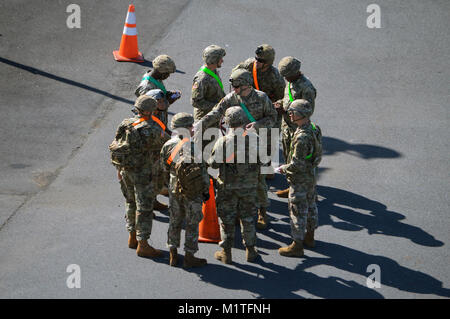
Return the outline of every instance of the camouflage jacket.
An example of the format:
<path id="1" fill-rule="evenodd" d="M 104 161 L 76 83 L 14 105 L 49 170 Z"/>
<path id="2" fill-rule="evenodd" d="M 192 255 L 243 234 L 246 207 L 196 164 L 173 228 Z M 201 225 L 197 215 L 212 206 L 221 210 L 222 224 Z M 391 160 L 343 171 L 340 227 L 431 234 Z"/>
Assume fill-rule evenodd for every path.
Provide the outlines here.
<path id="1" fill-rule="evenodd" d="M 313 126 L 310 122 L 298 127 L 297 127 L 292 138 L 290 147 L 291 153 L 289 154 L 288 163 L 284 166 L 284 170 L 290 183 L 305 183 L 312 182 L 314 178 L 314 170 L 315 166 L 314 163 L 315 159 L 313 155 L 316 143 L 316 139 L 315 134 L 321 134 L 320 127 L 316 126 L 313 130 Z"/>
<path id="2" fill-rule="evenodd" d="M 138 168 L 149 168 L 155 165 L 159 162 L 159 155 L 161 148 L 170 137 L 162 130 L 158 124 L 151 120 L 147 120 L 137 115 L 136 117 L 123 120 L 116 131 L 116 138 L 123 133 L 126 127 L 132 125 L 138 134 L 129 135 L 133 140 L 129 141 L 132 148 L 132 153 L 138 157 L 142 158 L 142 164 Z"/>
<path id="3" fill-rule="evenodd" d="M 242 97 L 233 92 L 228 94 L 206 115 L 205 115 L 201 121 L 204 129 L 212 126 L 220 120 L 220 118 L 224 116 L 225 112 L 229 107 L 238 106 L 242 103 L 244 103 L 248 110 L 255 120 L 255 129 L 257 130 L 264 127 L 269 128 L 273 127 L 275 125 L 277 117 L 277 112 L 267 95 L 264 92 L 253 89 L 249 95 L 245 97 Z"/>
<path id="4" fill-rule="evenodd" d="M 257 71 L 257 79 L 259 90 L 265 92 L 269 97 L 272 102 L 282 99 L 284 95 L 285 83 L 283 78 L 276 67 L 272 66 L 265 72 Z M 241 69 L 245 69 L 249 71 L 253 75 L 253 69 L 255 58 L 250 58 L 237 65 L 233 70 Z M 256 88 L 254 82 L 252 87 Z"/>
<path id="5" fill-rule="evenodd" d="M 219 168 L 218 187 L 229 189 L 254 188 L 256 193 L 261 163 L 258 157 L 258 145 L 259 141 L 256 133 L 250 131 L 246 131 L 242 135 L 243 129 L 236 130 L 230 129 L 228 133 L 217 140 L 212 151 L 212 155 L 207 163 L 213 168 Z M 238 145 L 244 145 L 245 142 L 245 152 L 242 152 L 243 149 L 238 149 Z"/>
<path id="6" fill-rule="evenodd" d="M 164 144 L 161 150 L 160 155 L 165 175 L 169 174 L 169 190 L 172 194 L 176 194 L 177 176 L 176 177 L 175 165 L 178 159 L 183 155 L 183 151 L 184 147 L 180 149 L 176 156 L 174 156 L 172 161 L 168 161 L 173 151 L 178 144 L 181 140 L 181 138 L 178 134 L 177 136 L 173 137 Z M 204 178 L 204 192 L 208 191 L 210 183 L 206 163 L 201 163 L 204 169 L 203 180 Z M 190 147 L 192 153 L 194 148 L 194 143 L 190 140 Z M 200 191 L 199 196 L 201 197 L 202 193 Z"/>
<path id="7" fill-rule="evenodd" d="M 281 100 L 284 111 L 285 110 L 286 112 L 291 102 L 289 95 L 289 87 L 290 89 L 293 100 L 299 99 L 303 99 L 308 100 L 311 104 L 314 113 L 315 100 L 316 96 L 316 89 L 310 81 L 306 76 L 302 75 L 299 79 L 291 83 L 288 81 L 284 91 L 284 97 L 282 101 Z M 282 129 L 285 130 L 295 131 L 296 125 L 290 121 L 290 119 L 287 113 L 283 113 Z"/>
<path id="8" fill-rule="evenodd" d="M 194 77 L 192 89 L 191 94 L 191 103 L 194 108 L 194 119 L 197 121 L 204 117 L 207 113 L 211 111 L 214 106 L 225 96 L 225 93 L 220 86 L 216 79 L 209 75 L 203 71 L 198 71 Z M 216 69 L 215 73 L 220 77 Z"/>

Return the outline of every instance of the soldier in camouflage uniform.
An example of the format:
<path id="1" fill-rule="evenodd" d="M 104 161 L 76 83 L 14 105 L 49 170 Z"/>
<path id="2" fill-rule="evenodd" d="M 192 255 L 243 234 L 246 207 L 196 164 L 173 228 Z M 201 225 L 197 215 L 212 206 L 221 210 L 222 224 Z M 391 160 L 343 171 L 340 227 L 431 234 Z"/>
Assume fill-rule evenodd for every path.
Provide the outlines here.
<path id="1" fill-rule="evenodd" d="M 290 147 L 293 134 L 296 130 L 296 126 L 290 119 L 286 112 L 288 109 L 290 104 L 296 99 L 304 99 L 310 102 L 313 113 L 314 111 L 316 94 L 316 89 L 308 78 L 300 71 L 301 63 L 298 59 L 289 56 L 283 58 L 279 63 L 278 67 L 282 76 L 286 79 L 287 83 L 284 94 L 284 98 L 278 101 L 274 104 L 280 114 L 281 112 L 283 116 L 281 127 L 282 135 L 283 153 L 286 164 L 289 161 Z M 279 197 L 287 198 L 289 189 L 287 189 L 276 192 Z"/>
<path id="2" fill-rule="evenodd" d="M 293 257 L 291 256 L 299 257 L 303 256 L 303 245 L 310 247 L 315 247 L 314 236 L 314 231 L 318 225 L 318 212 L 316 202 L 316 169 L 321 160 L 322 152 L 322 135 L 320 127 L 310 121 L 310 117 L 313 112 L 312 104 L 308 101 L 303 99 L 293 100 L 287 111 L 290 117 L 291 122 L 297 125 L 296 129 L 291 140 L 290 154 L 288 163 L 277 168 L 276 171 L 286 175 L 290 185 L 288 201 L 290 215 L 291 233 L 293 240 L 291 245 L 279 249 L 279 255 Z"/>
<path id="3" fill-rule="evenodd" d="M 157 104 L 156 100 L 148 96 L 142 96 L 137 99 L 135 104 L 138 114 L 135 118 L 125 119 L 120 125 L 116 133 L 116 139 L 126 131 L 132 127 L 137 133 L 130 142 L 131 151 L 135 160 L 133 167 L 118 167 L 118 174 L 121 181 L 121 189 L 126 200 L 126 226 L 129 233 L 129 237 L 128 244 L 130 248 L 137 248 L 137 255 L 143 257 L 158 257 L 162 255 L 161 251 L 155 249 L 149 245 L 147 241 L 151 234 L 153 218 L 153 212 L 154 190 L 152 178 L 152 168 L 159 160 L 159 151 L 164 143 L 170 138 L 150 117 Z"/>
<path id="4" fill-rule="evenodd" d="M 246 248 L 246 255 L 247 261 L 252 262 L 259 256 L 255 248 L 256 242 L 256 232 L 254 218 L 257 213 L 257 189 L 260 166 L 258 159 L 258 136 L 252 131 L 244 131 L 245 125 L 250 122 L 240 105 L 227 108 L 225 115 L 225 122 L 231 128 L 227 134 L 219 138 L 214 146 L 209 163 L 213 168 L 219 168 L 219 175 L 217 181 L 217 195 L 216 199 L 218 216 L 220 223 L 221 240 L 219 245 L 223 250 L 215 252 L 215 258 L 226 264 L 232 264 L 231 250 L 234 243 L 235 229 L 235 220 L 239 217 L 243 242 Z M 238 148 L 239 142 L 241 147 L 245 145 L 245 156 L 239 155 L 242 150 Z M 251 161 L 250 151 L 256 156 Z"/>
<path id="5" fill-rule="evenodd" d="M 267 94 L 272 102 L 273 103 L 283 98 L 285 86 L 285 82 L 283 78 L 280 74 L 277 68 L 272 65 L 275 57 L 275 50 L 269 44 L 265 44 L 258 46 L 255 52 L 255 58 L 250 58 L 237 65 L 233 70 L 244 69 L 252 73 L 253 81 L 252 86 L 256 89 L 262 91 Z M 261 180 L 261 185 L 259 195 L 260 206 L 258 216 L 257 228 L 261 230 L 267 228 L 267 222 L 268 220 L 266 211 L 269 204 L 267 192 L 264 194 L 265 187 L 263 185 L 264 181 Z M 280 128 L 282 118 L 282 114 L 279 112 L 277 116 L 277 121 L 275 127 Z M 268 148 L 270 151 L 271 143 L 271 136 L 270 131 L 267 133 Z M 265 176 L 271 180 L 274 175 L 270 174 Z M 259 178 L 264 179 L 263 174 Z"/>
<path id="6" fill-rule="evenodd" d="M 197 121 L 201 119 L 205 115 L 212 110 L 212 109 L 225 95 L 222 83 L 217 69 L 221 67 L 223 62 L 223 58 L 226 54 L 225 50 L 219 46 L 215 45 L 210 45 L 204 49 L 202 57 L 205 63 L 196 74 L 193 80 L 193 84 L 191 94 L 191 103 L 194 108 L 194 119 Z"/>
<path id="7" fill-rule="evenodd" d="M 180 239 L 183 219 L 185 222 L 185 243 L 184 248 L 185 252 L 184 265 L 185 268 L 206 266 L 207 260 L 194 257 L 194 255 L 198 250 L 199 224 L 203 217 L 202 210 L 202 201 L 206 201 L 209 196 L 209 177 L 207 173 L 207 168 L 205 163 L 201 163 L 203 174 L 202 173 L 203 182 L 202 189 L 198 189 L 198 196 L 193 199 L 189 199 L 178 192 L 177 187 L 178 178 L 176 172 L 175 165 L 186 149 L 181 146 L 185 143 L 190 143 L 190 147 L 187 148 L 192 154 L 194 145 L 193 141 L 189 139 L 192 135 L 192 126 L 194 122 L 192 115 L 185 113 L 177 113 L 172 119 L 171 123 L 173 131 L 182 128 L 190 132 L 190 136 L 188 137 L 178 134 L 163 145 L 161 152 L 161 158 L 164 164 L 165 174 L 170 174 L 169 191 L 169 206 L 170 219 L 168 231 L 168 238 L 167 245 L 170 250 L 170 258 L 169 262 L 171 266 L 176 266 L 178 258 L 177 249 L 180 245 Z"/>
<path id="8" fill-rule="evenodd" d="M 152 114 L 152 118 L 169 136 L 173 133 L 167 128 L 168 118 L 168 114 L 167 110 L 169 105 L 166 99 L 162 90 L 158 89 L 153 89 L 144 94 L 150 96 L 157 100 L 157 105 L 155 109 Z M 154 190 L 155 194 L 159 194 L 163 195 L 168 196 L 168 180 L 164 179 L 165 175 L 162 172 L 162 163 L 158 163 L 158 165 L 154 165 L 153 175 L 154 179 Z M 154 205 L 154 210 L 162 211 L 168 209 L 167 205 L 160 202 L 155 198 Z"/>
<path id="9" fill-rule="evenodd" d="M 246 70 L 238 69 L 233 71 L 230 77 L 230 81 L 234 91 L 228 94 L 206 115 L 198 122 L 194 125 L 196 128 L 202 126 L 203 129 L 213 126 L 224 114 L 227 109 L 232 106 L 240 105 L 246 108 L 249 112 L 248 117 L 252 118 L 251 123 L 247 124 L 247 130 L 252 127 L 256 129 L 259 134 L 259 128 L 265 128 L 270 129 L 275 125 L 277 117 L 277 113 L 268 96 L 264 92 L 256 90 L 252 87 L 253 80 L 251 74 Z M 263 208 L 268 207 L 270 203 L 267 194 L 268 188 L 263 174 L 259 174 L 258 193 L 258 207 Z M 266 209 L 259 209 L 258 220 L 267 220 L 265 213 Z"/>
<path id="10" fill-rule="evenodd" d="M 149 91 L 153 89 L 161 89 L 164 94 L 168 104 L 170 105 L 182 96 L 179 91 L 171 92 L 173 91 L 167 91 L 163 82 L 163 80 L 166 80 L 170 75 L 176 71 L 176 66 L 173 60 L 170 56 L 166 55 L 159 55 L 152 61 L 153 69 L 145 73 L 140 83 L 135 91 L 135 95 L 138 96 L 146 94 Z"/>

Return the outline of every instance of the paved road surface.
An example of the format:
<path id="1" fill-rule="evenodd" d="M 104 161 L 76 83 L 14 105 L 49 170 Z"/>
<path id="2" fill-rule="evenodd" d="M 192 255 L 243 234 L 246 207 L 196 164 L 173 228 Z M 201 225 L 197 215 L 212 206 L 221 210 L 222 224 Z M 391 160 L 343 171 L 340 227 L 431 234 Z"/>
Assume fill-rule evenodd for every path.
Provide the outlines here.
<path id="1" fill-rule="evenodd" d="M 140 50 L 149 61 L 164 52 L 174 57 L 179 71 L 168 79 L 166 87 L 180 89 L 184 96 L 170 108 L 172 112 L 192 111 L 189 101 L 192 78 L 202 63 L 201 51 L 212 42 L 225 47 L 227 52 L 221 74 L 225 84 L 233 66 L 252 55 L 257 45 L 269 42 L 276 50 L 276 65 L 283 56 L 292 55 L 302 60 L 302 69 L 318 89 L 314 119 L 323 129 L 325 149 L 318 186 L 320 226 L 317 232 L 317 249 L 307 251 L 304 259 L 281 258 L 277 252 L 278 247 L 290 243 L 287 203 L 271 194 L 271 228 L 259 234 L 260 262 L 246 263 L 242 244 L 237 241 L 233 254 L 233 266 L 223 265 L 212 258 L 217 245 L 200 244 L 199 256 L 207 258 L 209 266 L 189 271 L 168 266 L 167 236 L 168 214 L 157 212 L 151 243 L 165 251 L 165 257 L 156 261 L 137 257 L 126 245 L 127 235 L 124 225 L 123 201 L 107 149 L 121 120 L 129 115 L 135 86 L 149 65 L 118 63 L 113 60 L 111 51 L 118 48 L 128 3 L 123 1 L 77 1 L 81 8 L 81 29 L 68 29 L 66 8 L 71 1 L 8 1 L 0 3 L 1 132 L 0 231 L 0 298 L 394 298 L 450 298 L 448 197 L 449 191 L 449 22 L 450 4 L 446 1 L 420 2 L 380 1 L 382 29 L 369 29 L 366 25 L 368 1 L 314 1 L 151 1 L 135 1 Z M 79 264 L 82 274 L 81 289 L 69 289 L 66 285 L 68 264 Z M 381 289 L 371 289 L 366 286 L 367 267 L 374 264 L 381 268 Z M 286 185 L 283 178 L 279 175 L 271 184 L 271 192 Z"/>

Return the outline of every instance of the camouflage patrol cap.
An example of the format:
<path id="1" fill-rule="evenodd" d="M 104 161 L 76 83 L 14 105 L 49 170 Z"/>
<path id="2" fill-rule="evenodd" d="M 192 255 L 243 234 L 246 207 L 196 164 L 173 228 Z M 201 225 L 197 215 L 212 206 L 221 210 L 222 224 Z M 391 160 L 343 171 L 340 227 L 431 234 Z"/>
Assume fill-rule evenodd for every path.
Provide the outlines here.
<path id="1" fill-rule="evenodd" d="M 250 72 L 244 69 L 237 69 L 231 73 L 229 81 L 235 86 L 251 86 L 253 82 L 253 78 Z"/>
<path id="2" fill-rule="evenodd" d="M 204 49 L 203 52 L 202 57 L 206 64 L 217 64 L 220 60 L 222 58 L 226 55 L 226 51 L 222 47 L 215 45 L 210 45 Z"/>
<path id="3" fill-rule="evenodd" d="M 147 112 L 151 112 L 156 108 L 157 102 L 153 97 L 145 95 L 140 95 L 136 100 L 134 105 L 137 110 L 142 112 L 143 111 Z"/>
<path id="4" fill-rule="evenodd" d="M 156 70 L 160 73 L 173 73 L 176 71 L 176 67 L 174 62 L 172 58 L 170 56 L 166 55 L 159 55 L 152 61 L 153 67 Z"/>
<path id="5" fill-rule="evenodd" d="M 267 44 L 263 44 L 259 46 L 258 46 L 255 52 L 256 57 L 261 59 L 265 61 L 263 62 L 270 65 L 272 65 L 275 57 L 275 51 L 272 46 L 271 46 Z"/>
<path id="6" fill-rule="evenodd" d="M 301 64 L 301 62 L 297 59 L 291 56 L 290 56 L 282 58 L 278 64 L 278 68 L 280 73 L 283 77 L 288 77 L 296 75 L 300 70 Z"/>
<path id="7" fill-rule="evenodd" d="M 184 112 L 180 112 L 180 113 L 175 114 L 172 119 L 171 122 L 172 129 L 179 128 L 179 127 L 188 128 L 192 126 L 194 122 L 194 119 L 192 115 Z"/>
<path id="8" fill-rule="evenodd" d="M 313 111 L 311 104 L 307 100 L 301 99 L 297 99 L 292 102 L 289 106 L 287 111 L 298 115 L 304 117 L 309 117 L 312 115 Z"/>
<path id="9" fill-rule="evenodd" d="M 238 127 L 249 123 L 249 120 L 244 110 L 239 106 L 232 106 L 227 109 L 225 113 L 224 120 L 226 124 L 232 128 Z"/>
<path id="10" fill-rule="evenodd" d="M 153 90 L 149 90 L 145 95 L 152 97 L 157 100 L 164 98 L 165 96 L 162 90 L 158 89 L 151 89 Z"/>

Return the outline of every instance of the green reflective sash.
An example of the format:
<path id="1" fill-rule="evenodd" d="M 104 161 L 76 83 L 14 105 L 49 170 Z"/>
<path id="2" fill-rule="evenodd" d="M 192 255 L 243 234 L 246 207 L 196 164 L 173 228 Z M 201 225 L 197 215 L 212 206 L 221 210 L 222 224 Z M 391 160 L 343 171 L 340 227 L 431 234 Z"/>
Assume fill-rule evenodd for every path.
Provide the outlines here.
<path id="1" fill-rule="evenodd" d="M 241 102 L 240 105 L 246 114 L 248 118 L 250 121 L 251 122 L 256 122 L 256 121 L 250 113 L 248 109 L 247 108 L 244 103 Z"/>
<path id="2" fill-rule="evenodd" d="M 316 129 L 316 127 L 314 123 L 312 122 L 311 121 L 311 126 L 314 132 Z M 312 157 L 313 153 L 312 153 L 308 155 L 304 158 L 306 159 L 310 159 Z"/>
<path id="3" fill-rule="evenodd" d="M 291 93 L 291 83 L 289 83 L 288 88 L 289 98 L 292 103 L 294 100 Z"/>
<path id="4" fill-rule="evenodd" d="M 162 90 L 165 95 L 167 92 L 167 91 L 162 83 L 152 77 L 147 75 L 143 77 L 143 80 L 149 80 L 153 83 L 160 89 Z"/>
<path id="5" fill-rule="evenodd" d="M 212 71 L 206 67 L 204 66 L 198 71 L 202 71 L 213 77 L 218 83 L 223 91 L 224 91 L 223 85 L 220 79 L 217 74 L 216 74 Z"/>

